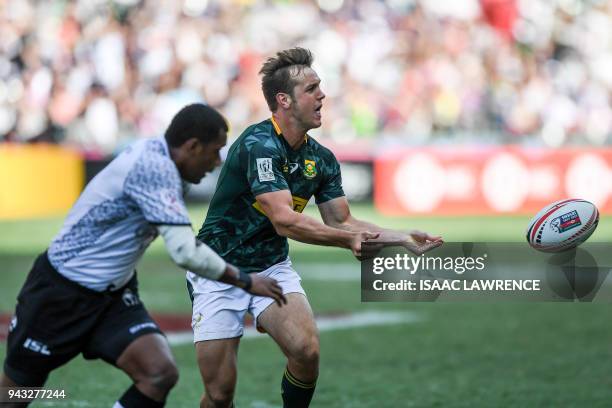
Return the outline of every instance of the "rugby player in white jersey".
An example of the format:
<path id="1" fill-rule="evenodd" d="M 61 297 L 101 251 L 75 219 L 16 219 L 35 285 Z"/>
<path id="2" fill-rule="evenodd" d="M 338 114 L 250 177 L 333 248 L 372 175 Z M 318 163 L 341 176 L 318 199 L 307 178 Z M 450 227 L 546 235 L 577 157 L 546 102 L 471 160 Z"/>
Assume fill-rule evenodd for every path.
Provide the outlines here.
<path id="1" fill-rule="evenodd" d="M 122 370 L 133 380 L 133 384 L 115 403 L 116 408 L 164 407 L 167 395 L 178 379 L 178 371 L 166 339 L 139 300 L 135 267 L 148 245 L 161 233 L 172 260 L 178 265 L 200 276 L 234 285 L 256 295 L 271 297 L 280 304 L 286 300 L 275 280 L 247 274 L 227 263 L 208 247 L 195 239 L 183 198 L 184 182 L 196 183 L 220 163 L 219 151 L 226 143 L 227 122 L 216 110 L 201 104 L 194 104 L 184 108 L 174 117 L 163 138 L 142 140 L 127 148 L 90 182 L 68 215 L 62 228 L 47 250 L 37 258 L 21 290 L 8 337 L 4 371 L 0 378 L 0 387 L 28 386 L 37 387 L 44 384 L 50 372 L 82 353 L 86 359 L 100 358 Z"/>

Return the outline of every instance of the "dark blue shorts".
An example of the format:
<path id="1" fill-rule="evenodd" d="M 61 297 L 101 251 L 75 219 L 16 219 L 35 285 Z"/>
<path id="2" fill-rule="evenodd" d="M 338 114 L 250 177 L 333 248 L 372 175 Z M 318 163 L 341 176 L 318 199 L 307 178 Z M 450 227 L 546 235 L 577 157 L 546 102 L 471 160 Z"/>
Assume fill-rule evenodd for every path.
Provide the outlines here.
<path id="1" fill-rule="evenodd" d="M 129 344 L 142 335 L 161 332 L 144 307 L 139 298 L 136 275 L 123 287 L 115 291 L 97 292 L 84 287 L 58 273 L 51 265 L 45 252 L 37 258 L 18 296 L 15 314 L 10 324 L 7 342 L 7 353 L 4 365 L 5 374 L 20 386 L 42 386 L 46 380 L 49 373 L 81 353 L 87 360 L 100 358 L 114 365 L 121 354 Z"/>

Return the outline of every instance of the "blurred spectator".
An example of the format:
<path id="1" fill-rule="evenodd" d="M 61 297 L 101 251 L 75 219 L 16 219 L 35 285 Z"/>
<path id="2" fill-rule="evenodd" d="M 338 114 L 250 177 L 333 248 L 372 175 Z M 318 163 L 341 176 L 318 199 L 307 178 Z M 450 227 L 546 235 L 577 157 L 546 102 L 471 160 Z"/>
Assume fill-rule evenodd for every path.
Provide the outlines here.
<path id="1" fill-rule="evenodd" d="M 46 141 L 75 145 L 84 150 L 112 154 L 134 138 L 159 135 L 175 112 L 186 103 L 204 100 L 229 116 L 235 138 L 247 124 L 269 115 L 260 91 L 258 71 L 264 58 L 283 48 L 299 45 L 311 48 L 328 97 L 324 108 L 324 127 L 315 134 L 343 143 L 361 139 L 414 144 L 447 141 L 450 134 L 453 141 L 539 143 L 548 145 L 609 143 L 612 130 L 612 1 L 608 0 L 243 0 L 113 0 L 87 0 L 46 2 L 31 0 L 0 0 L 0 140 L 17 142 Z"/>

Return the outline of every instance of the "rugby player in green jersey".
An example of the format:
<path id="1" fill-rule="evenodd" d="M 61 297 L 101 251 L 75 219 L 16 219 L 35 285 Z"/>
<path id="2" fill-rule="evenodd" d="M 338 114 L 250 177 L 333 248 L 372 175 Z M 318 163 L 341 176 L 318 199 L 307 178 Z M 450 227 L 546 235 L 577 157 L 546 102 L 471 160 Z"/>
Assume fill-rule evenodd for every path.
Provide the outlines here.
<path id="1" fill-rule="evenodd" d="M 349 248 L 357 258 L 361 256 L 361 242 L 368 241 L 402 243 L 414 252 L 421 253 L 440 245 L 442 238 L 415 231 L 409 233 L 387 230 L 352 217 L 342 187 L 339 164 L 332 152 L 307 135 L 307 131 L 321 126 L 321 109 L 325 95 L 320 87 L 320 79 L 311 66 L 313 58 L 309 50 L 294 48 L 277 53 L 276 57 L 268 59 L 261 69 L 263 92 L 272 114 L 271 118 L 247 128 L 230 148 L 205 220 L 198 237 L 226 260 L 244 271 L 274 278 L 282 288 L 287 300 L 285 305 L 276 305 L 272 299 L 252 295 L 228 285 L 205 279 L 191 273 L 186 274 L 193 304 L 192 324 L 198 362 L 206 391 L 201 402 L 201 407 L 232 407 L 237 376 L 237 353 L 246 311 L 254 316 L 257 326 L 271 336 L 287 357 L 287 366 L 282 379 L 282 395 L 284 407 L 308 407 L 313 395 L 319 368 L 319 339 L 313 313 L 288 256 L 288 238 L 311 244 Z M 324 223 L 302 214 L 303 209 L 313 195 Z"/>

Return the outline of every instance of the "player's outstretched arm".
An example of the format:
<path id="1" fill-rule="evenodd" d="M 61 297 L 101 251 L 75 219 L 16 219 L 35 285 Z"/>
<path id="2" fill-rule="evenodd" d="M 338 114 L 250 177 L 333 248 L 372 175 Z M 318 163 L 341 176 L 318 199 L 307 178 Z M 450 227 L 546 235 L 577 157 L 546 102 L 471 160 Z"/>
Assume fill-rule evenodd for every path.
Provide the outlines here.
<path id="1" fill-rule="evenodd" d="M 355 256 L 361 256 L 361 242 L 376 238 L 380 235 L 366 230 L 356 231 L 351 231 L 328 226 L 306 215 L 294 211 L 291 193 L 287 190 L 272 192 L 264 193 L 256 196 L 257 201 L 266 215 L 270 220 L 278 234 L 301 242 L 318 245 L 333 246 L 351 249 Z"/>
<path id="2" fill-rule="evenodd" d="M 414 230 L 407 232 L 383 228 L 371 223 L 357 219 L 351 215 L 349 205 L 346 197 L 339 197 L 318 205 L 324 224 L 340 229 L 351 231 L 371 231 L 380 233 L 378 237 L 369 241 L 383 246 L 402 246 L 414 253 L 419 255 L 437 247 L 443 244 L 443 240 L 441 236 L 434 236 L 422 231 Z"/>
<path id="3" fill-rule="evenodd" d="M 227 283 L 239 287 L 252 294 L 262 296 L 271 297 L 280 305 L 287 302 L 280 287 L 274 279 L 256 275 L 252 276 L 241 271 L 232 265 L 227 263 L 217 254 L 205 244 L 197 240 L 189 226 L 161 225 L 158 229 L 163 238 L 167 249 L 174 262 L 179 266 L 203 277 Z"/>

